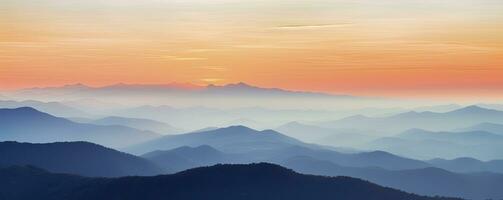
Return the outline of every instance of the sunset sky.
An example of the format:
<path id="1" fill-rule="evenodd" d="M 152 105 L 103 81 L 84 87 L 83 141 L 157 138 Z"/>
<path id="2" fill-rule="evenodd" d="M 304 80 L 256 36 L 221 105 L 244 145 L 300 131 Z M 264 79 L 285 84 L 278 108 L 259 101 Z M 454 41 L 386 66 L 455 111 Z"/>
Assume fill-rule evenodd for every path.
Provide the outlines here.
<path id="1" fill-rule="evenodd" d="M 11 89 L 81 83 L 96 86 L 119 83 L 155 84 L 176 82 L 200 84 L 221 84 L 244 82 L 257 86 L 361 95 L 403 96 L 416 95 L 503 95 L 503 1 L 499 0 L 272 0 L 1 0 L 0 5 L 0 89 Z"/>

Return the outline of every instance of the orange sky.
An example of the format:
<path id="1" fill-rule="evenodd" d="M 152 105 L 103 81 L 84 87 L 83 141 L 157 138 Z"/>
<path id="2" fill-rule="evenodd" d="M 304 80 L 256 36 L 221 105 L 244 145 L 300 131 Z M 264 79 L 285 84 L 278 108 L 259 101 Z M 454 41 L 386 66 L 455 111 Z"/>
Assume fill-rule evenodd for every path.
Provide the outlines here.
<path id="1" fill-rule="evenodd" d="M 188 82 L 198 84 L 223 84 L 242 81 L 258 86 L 362 95 L 420 96 L 437 95 L 494 95 L 503 90 L 503 2 L 496 0 L 316 0 L 309 1 L 273 0 L 108 0 L 104 2 L 99 0 L 5 0 L 0 3 L 0 88 L 9 89 L 39 86 L 53 86 L 79 82 L 96 86 L 118 83 L 155 83 Z"/>

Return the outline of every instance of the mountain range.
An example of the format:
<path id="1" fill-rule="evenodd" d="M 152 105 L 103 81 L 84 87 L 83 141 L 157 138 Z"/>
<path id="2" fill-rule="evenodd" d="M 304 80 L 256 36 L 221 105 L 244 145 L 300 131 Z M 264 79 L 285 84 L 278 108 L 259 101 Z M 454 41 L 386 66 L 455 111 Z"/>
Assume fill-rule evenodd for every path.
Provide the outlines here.
<path id="1" fill-rule="evenodd" d="M 359 168 L 342 166 L 329 161 L 320 160 L 309 157 L 293 157 L 278 164 L 282 165 L 301 173 L 331 176 L 347 176 L 354 177 L 370 181 L 381 185 L 406 191 L 418 194 L 434 196 L 445 196 L 460 197 L 466 199 L 480 200 L 491 199 L 501 199 L 503 196 L 503 191 L 501 191 L 500 186 L 503 182 L 503 175 L 491 173 L 471 173 L 465 174 L 449 172 L 443 169 L 430 167 L 417 169 L 401 170 L 387 170 L 380 168 Z"/>
<path id="2" fill-rule="evenodd" d="M 219 165 L 193 169 L 175 174 L 151 177 L 130 177 L 107 179 L 100 178 L 96 179 L 79 177 L 74 175 L 54 174 L 32 167 L 10 167 L 0 169 L 0 198 L 12 200 L 26 200 L 30 199 L 49 200 L 60 200 L 67 199 L 78 200 L 82 199 L 109 200 L 133 200 L 142 199 L 146 200 L 167 199 L 219 199 L 223 200 L 232 199 L 264 200 L 289 199 L 319 199 L 362 200 L 446 200 L 454 198 L 438 198 L 419 196 L 380 186 L 362 180 L 346 177 L 325 177 L 300 174 L 276 165 L 262 163 L 247 165 Z"/>
<path id="3" fill-rule="evenodd" d="M 503 135 L 503 124 L 491 123 L 481 123 L 476 125 L 464 128 L 458 129 L 456 130 L 459 131 L 484 131 L 500 135 Z"/>
<path id="4" fill-rule="evenodd" d="M 399 154 L 405 156 L 424 159 L 443 158 L 448 158 L 452 159 L 460 157 L 471 157 L 484 160 L 491 160 L 503 158 L 503 135 L 500 135 L 484 131 L 453 132 L 441 131 L 429 131 L 421 129 L 410 129 L 400 134 L 390 137 L 379 138 L 366 144 L 365 147 L 369 149 L 377 149 Z"/>
<path id="5" fill-rule="evenodd" d="M 232 126 L 230 127 L 217 129 L 213 130 L 196 132 L 178 135 L 169 135 L 127 148 L 127 151 L 137 154 L 141 154 L 156 150 L 167 150 L 184 146 L 190 146 L 192 147 L 204 145 L 209 145 L 225 152 L 242 152 L 275 149 L 296 145 L 307 146 L 316 146 L 314 145 L 310 145 L 272 130 L 257 131 L 244 126 Z"/>
<path id="6" fill-rule="evenodd" d="M 109 126 L 96 125 L 92 124 L 78 123 L 62 118 L 56 117 L 29 107 L 21 107 L 23 108 L 5 109 L 0 109 L 0 130 L 2 130 L 0 137 L 0 141 L 15 141 L 41 143 L 61 141 L 87 141 L 103 145 L 108 147 L 119 148 L 146 141 L 159 137 L 159 135 L 155 133 L 117 125 Z"/>
<path id="7" fill-rule="evenodd" d="M 14 101 L 10 100 L 4 101 L 0 100 L 0 108 L 13 108 L 26 107 L 30 107 L 34 108 L 43 112 L 49 113 L 56 116 L 63 117 L 85 117 L 90 115 L 90 114 L 76 108 L 68 106 L 59 102 L 44 102 L 31 100 L 21 101 Z"/>
<path id="8" fill-rule="evenodd" d="M 140 84 L 125 84 L 121 83 L 113 85 L 98 87 L 92 87 L 82 84 L 67 85 L 59 87 L 31 88 L 19 90 L 13 93 L 17 96 L 45 95 L 54 94 L 70 96 L 74 95 L 85 96 L 89 96 L 93 94 L 98 95 L 121 95 L 128 94 L 143 95 L 147 94 L 166 95 L 202 95 L 206 96 L 221 95 L 255 96 L 295 96 L 300 97 L 304 96 L 319 97 L 328 97 L 349 98 L 352 96 L 340 95 L 333 95 L 322 93 L 309 92 L 293 91 L 276 88 L 265 88 L 254 86 L 241 82 L 233 84 L 229 84 L 220 86 L 209 84 L 211 85 L 204 86 L 189 84 L 181 84 L 177 83 L 156 85 Z"/>
<path id="9" fill-rule="evenodd" d="M 390 116 L 388 117 L 369 117 L 361 115 L 357 115 L 334 121 L 324 122 L 320 123 L 319 126 L 335 129 L 342 129 L 359 130 L 363 132 L 368 131 L 373 131 L 377 130 L 384 135 L 391 135 L 405 131 L 409 129 L 419 128 L 424 129 L 438 131 L 447 131 L 456 129 L 460 127 L 464 127 L 484 123 L 503 123 L 503 111 L 485 108 L 477 106 L 469 106 L 463 108 L 443 113 L 431 112 L 417 112 L 413 111 Z"/>
<path id="10" fill-rule="evenodd" d="M 305 124 L 298 122 L 290 122 L 274 129 L 278 131 L 292 137 L 301 139 L 301 140 L 313 143 L 342 147 L 353 147 L 361 145 L 371 141 L 377 138 L 377 137 L 369 133 L 371 132 L 366 130 L 367 134 L 363 134 L 359 131 L 355 131 L 350 129 L 336 129 L 321 127 L 315 125 L 311 125 Z"/>
<path id="11" fill-rule="evenodd" d="M 289 148 L 264 151 L 254 151 L 243 153 L 223 152 L 207 145 L 196 147 L 184 147 L 163 151 L 155 151 L 142 155 L 142 158 L 120 152 L 97 145 L 83 142 L 56 143 L 42 144 L 31 144 L 11 142 L 0 143 L 0 166 L 29 165 L 42 168 L 52 172 L 76 174 L 90 176 L 100 176 L 111 177 L 137 175 L 152 175 L 164 173 L 178 172 L 195 167 L 208 166 L 220 163 L 252 163 L 265 161 L 282 165 L 300 172 L 318 175 L 343 176 L 348 176 L 360 178 L 379 184 L 423 195 L 459 196 L 464 198 L 479 199 L 503 197 L 497 185 L 503 183 L 502 175 L 484 172 L 476 172 L 470 170 L 483 169 L 479 167 L 458 165 L 456 170 L 470 172 L 470 174 L 454 173 L 431 167 L 436 166 L 450 168 L 459 164 L 459 160 L 447 161 L 434 160 L 426 162 L 402 158 L 383 152 L 373 152 L 353 154 L 343 154 L 328 150 L 312 150 L 305 147 L 294 146 Z M 451 184 L 463 179 L 463 187 L 455 187 Z M 498 161 L 488 162 L 487 166 L 498 167 Z M 469 188 L 472 184 L 478 186 Z"/>
<path id="12" fill-rule="evenodd" d="M 174 127 L 166 123 L 158 121 L 148 119 L 134 118 L 129 118 L 114 116 L 102 118 L 101 119 L 93 120 L 87 123 L 99 125 L 116 125 L 125 126 L 141 130 L 150 131 L 157 133 L 164 134 L 162 135 L 170 134 L 174 134 L 183 132 L 182 130 Z"/>
<path id="13" fill-rule="evenodd" d="M 145 159 L 124 153 L 95 144 L 84 142 L 64 142 L 41 144 L 10 142 L 0 142 L 0 166 L 11 166 L 16 165 L 21 166 L 30 165 L 45 169 L 52 172 L 74 174 L 85 176 L 98 177 L 114 177 L 138 175 L 155 175 L 165 172 L 159 167 Z"/>

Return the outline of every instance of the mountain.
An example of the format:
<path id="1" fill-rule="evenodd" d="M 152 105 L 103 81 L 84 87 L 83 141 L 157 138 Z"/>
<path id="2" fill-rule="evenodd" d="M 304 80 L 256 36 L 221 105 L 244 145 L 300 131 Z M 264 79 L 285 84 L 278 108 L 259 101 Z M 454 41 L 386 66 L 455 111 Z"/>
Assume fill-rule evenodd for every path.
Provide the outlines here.
<path id="1" fill-rule="evenodd" d="M 304 141 L 320 144 L 327 145 L 336 146 L 351 147 L 360 145 L 375 139 L 375 136 L 365 135 L 350 130 L 332 129 L 319 127 L 314 125 L 310 125 L 304 124 L 297 122 L 291 122 L 274 129 L 289 136 L 300 139 Z"/>
<path id="2" fill-rule="evenodd" d="M 345 118 L 339 120 L 320 123 L 320 126 L 335 129 L 350 129 L 359 130 L 363 132 L 368 131 L 373 131 L 378 130 L 382 133 L 392 135 L 409 129 L 418 128 L 439 131 L 451 130 L 459 128 L 486 122 L 495 123 L 503 123 L 503 111 L 484 108 L 477 106 L 470 106 L 448 112 L 441 113 L 433 112 L 417 112 L 413 111 L 399 114 L 387 117 L 370 117 L 359 115 Z"/>
<path id="3" fill-rule="evenodd" d="M 450 160 L 442 159 L 434 159 L 427 161 L 434 166 L 440 168 L 455 172 L 465 173 L 482 172 L 486 172 L 503 173 L 503 160 L 482 161 L 472 158 L 465 157 L 461 158 L 458 158 Z"/>
<path id="4" fill-rule="evenodd" d="M 45 169 L 52 172 L 61 173 L 77 174 L 82 176 L 103 177 L 113 177 L 137 175 L 153 175 L 162 173 L 161 169 L 152 163 L 144 159 L 91 143 L 83 142 L 64 142 L 41 144 L 10 142 L 0 142 L 0 166 L 25 165 L 30 165 Z"/>
<path id="5" fill-rule="evenodd" d="M 503 175 L 499 174 L 483 173 L 463 174 L 450 172 L 442 169 L 434 168 L 427 168 L 407 170 L 387 170 L 379 168 L 366 168 L 346 167 L 338 165 L 328 161 L 319 160 L 309 157 L 294 157 L 279 164 L 292 169 L 301 173 L 330 176 L 349 176 L 366 180 L 385 186 L 422 195 L 437 196 L 450 196 L 476 200 L 493 199 L 503 199 L 503 191 L 499 188 L 503 181 Z"/>
<path id="6" fill-rule="evenodd" d="M 277 163 L 292 157 L 301 156 L 307 156 L 322 160 L 325 160 L 345 166 L 356 167 L 376 167 L 393 170 L 416 169 L 433 166 L 428 163 L 420 161 L 397 156 L 389 153 L 377 151 L 373 152 L 353 153 L 342 153 L 331 150 L 317 148 L 313 149 L 303 146 L 295 146 L 281 147 L 270 149 L 260 149 L 248 151 L 237 151 L 223 152 L 207 145 L 197 147 L 182 147 L 171 150 L 163 151 L 154 151 L 141 156 L 163 167 L 173 167 L 179 170 L 188 169 L 193 167 L 204 166 L 217 163 L 225 163 L 230 164 L 239 163 L 244 164 L 248 163 L 267 162 L 273 162 Z"/>
<path id="7" fill-rule="evenodd" d="M 463 106 L 456 104 L 443 104 L 445 105 L 440 105 L 426 106 L 416 107 L 411 110 L 413 110 L 417 112 L 423 112 L 427 111 L 436 112 L 447 112 L 463 108 Z"/>
<path id="8" fill-rule="evenodd" d="M 179 94 L 186 95 L 196 95 L 213 96 L 228 95 L 251 96 L 299 96 L 353 98 L 351 96 L 339 95 L 333 95 L 322 93 L 309 92 L 293 91 L 276 88 L 265 88 L 254 86 L 241 82 L 233 84 L 229 84 L 220 86 L 214 85 L 202 86 L 190 84 L 181 84 L 177 83 L 167 84 L 126 84 L 122 83 L 100 87 L 92 87 L 81 84 L 66 85 L 59 87 L 33 88 L 20 90 L 15 92 L 14 95 L 22 96 L 39 95 L 43 94 L 47 95 L 51 94 L 66 95 L 78 95 L 81 97 L 89 97 L 92 95 L 122 95 L 127 94 L 144 95 L 148 94 L 167 95 Z"/>
<path id="9" fill-rule="evenodd" d="M 471 157 L 484 160 L 503 159 L 503 136 L 483 131 L 459 132 L 435 131 L 430 131 L 419 129 L 412 129 L 404 132 L 393 137 L 388 137 L 377 139 L 365 145 L 365 148 L 372 149 L 377 149 L 399 154 L 405 156 L 421 159 L 443 158 L 452 159 L 460 157 Z"/>
<path id="10" fill-rule="evenodd" d="M 154 151 L 140 156 L 170 171 L 180 171 L 188 169 L 197 167 L 214 165 L 220 163 L 231 163 L 226 160 L 231 156 L 217 150 L 212 147 L 207 145 L 202 145 L 204 146 L 192 147 L 185 146 L 170 150 L 162 151 Z"/>
<path id="11" fill-rule="evenodd" d="M 331 129 L 324 128 L 312 125 L 309 125 L 298 122 L 290 122 L 288 123 L 276 128 L 275 130 L 295 138 L 303 139 L 305 141 L 313 142 L 320 139 L 334 134 L 335 131 Z"/>
<path id="12" fill-rule="evenodd" d="M 259 131 L 248 128 L 244 126 L 232 126 L 230 127 L 213 130 L 166 136 L 134 146 L 127 149 L 128 151 L 141 154 L 156 150 L 167 150 L 183 146 L 190 146 L 192 147 L 204 145 L 208 145 L 225 152 L 245 152 L 249 151 L 275 149 L 296 145 L 308 145 L 300 141 L 277 132 L 270 130 Z"/>
<path id="13" fill-rule="evenodd" d="M 30 107 L 34 108 L 43 112 L 49 113 L 56 116 L 65 117 L 83 117 L 91 115 L 79 109 L 77 109 L 73 107 L 67 106 L 61 103 L 57 102 L 44 102 L 31 100 L 21 101 L 1 101 L 0 99 L 0 108 L 13 108 L 26 107 Z"/>
<path id="14" fill-rule="evenodd" d="M 125 126 L 141 130 L 150 131 L 163 134 L 169 134 L 180 133 L 181 130 L 163 122 L 153 120 L 136 118 L 127 118 L 123 117 L 111 116 L 112 117 L 107 117 L 92 121 L 90 123 L 98 125 L 118 125 Z"/>
<path id="15" fill-rule="evenodd" d="M 149 119 L 159 121 L 168 122 L 172 125 L 187 130 L 194 130 L 204 128 L 210 126 L 220 126 L 224 122 L 235 120 L 235 116 L 225 111 L 226 110 L 204 107 L 200 106 L 194 107 L 177 108 L 165 105 L 157 106 L 145 105 L 116 111 L 112 115 L 134 118 L 138 118 Z"/>
<path id="16" fill-rule="evenodd" d="M 500 135 L 503 135 L 503 124 L 489 123 L 481 123 L 476 125 L 460 129 L 457 130 L 460 131 L 484 131 Z"/>
<path id="17" fill-rule="evenodd" d="M 39 111 L 29 107 L 23 107 L 12 109 L 0 109 L 0 130 L 2 130 L 0 137 L 0 141 L 13 141 L 41 143 L 61 141 L 87 141 L 115 148 L 127 146 L 153 139 L 160 136 L 152 132 L 139 130 L 122 126 L 105 126 L 89 124 L 76 123 L 66 119 L 53 116 Z"/>
<path id="18" fill-rule="evenodd" d="M 0 169 L 0 197 L 11 200 L 23 200 L 27 199 L 52 200 L 67 199 L 78 200 L 82 199 L 111 200 L 133 200 L 142 199 L 146 200 L 167 199 L 219 199 L 223 200 L 232 199 L 266 200 L 271 199 L 290 199 L 294 200 L 309 199 L 370 200 L 419 200 L 450 199 L 448 198 L 434 198 L 415 195 L 388 188 L 382 187 L 369 182 L 347 177 L 325 177 L 299 174 L 292 171 L 276 165 L 262 163 L 247 165 L 219 165 L 193 169 L 175 174 L 151 177 L 129 177 L 109 179 L 92 179 L 60 174 L 52 174 L 35 168 L 25 167 L 13 167 Z"/>
<path id="19" fill-rule="evenodd" d="M 312 149 L 307 147 L 297 146 L 292 146 L 281 149 L 266 151 L 251 152 L 247 157 L 252 158 L 258 158 L 261 160 L 277 162 L 296 156 L 305 156 L 312 157 L 317 159 L 330 161 L 343 166 L 360 167 L 376 167 L 393 170 L 414 169 L 422 168 L 431 166 L 431 165 L 423 161 L 406 158 L 398 156 L 382 151 L 376 151 L 356 153 L 341 153 L 336 151 L 325 149 Z"/>
<path id="20" fill-rule="evenodd" d="M 452 132 L 440 131 L 442 132 L 429 131 L 421 129 L 410 129 L 397 136 L 400 138 L 416 140 L 435 140 L 439 141 L 452 142 L 457 144 L 468 145 L 478 145 L 483 144 L 494 143 L 503 144 L 503 136 L 494 134 L 489 132 L 482 131 L 460 132 Z"/>
<path id="21" fill-rule="evenodd" d="M 378 167 L 395 170 L 406 169 L 414 169 L 432 166 L 422 161 L 410 159 L 379 151 L 356 153 L 341 153 L 330 148 L 321 146 L 304 143 L 271 130 L 261 131 L 254 130 L 243 126 L 233 126 L 214 130 L 176 135 L 167 136 L 127 148 L 126 151 L 141 154 L 148 152 L 157 151 L 154 155 L 158 155 L 163 150 L 168 150 L 185 146 L 189 147 L 210 146 L 225 154 L 222 161 L 221 159 L 212 162 L 239 163 L 266 162 L 282 160 L 295 156 L 310 156 L 318 159 L 327 160 L 346 166 L 365 167 Z M 182 154 L 175 154 L 177 158 Z M 172 156 L 165 159 L 174 159 Z M 166 155 L 173 155 L 172 152 Z"/>

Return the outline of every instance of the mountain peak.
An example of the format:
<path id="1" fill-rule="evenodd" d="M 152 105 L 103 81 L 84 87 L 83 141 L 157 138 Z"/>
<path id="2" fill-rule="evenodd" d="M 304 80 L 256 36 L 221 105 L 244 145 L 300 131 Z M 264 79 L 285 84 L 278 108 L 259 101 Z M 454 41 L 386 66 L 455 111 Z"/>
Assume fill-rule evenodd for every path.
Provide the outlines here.
<path id="1" fill-rule="evenodd" d="M 0 109 L 0 112 L 8 115 L 12 114 L 19 115 L 33 115 L 46 114 L 34 108 L 30 107 L 19 107 L 17 108 L 6 108 Z"/>
<path id="2" fill-rule="evenodd" d="M 69 89 L 86 89 L 90 88 L 90 87 L 84 84 L 80 83 L 77 83 L 73 84 L 68 84 L 63 86 L 62 88 Z"/>
<path id="3" fill-rule="evenodd" d="M 472 105 L 463 108 L 452 111 L 449 113 L 476 113 L 489 112 L 493 112 L 497 110 L 495 110 L 484 108 L 476 105 Z"/>
<path id="4" fill-rule="evenodd" d="M 257 131 L 255 130 L 250 128 L 242 125 L 234 125 L 236 126 L 231 126 L 215 130 L 216 131 L 220 130 L 225 131 L 231 131 L 242 132 Z"/>

